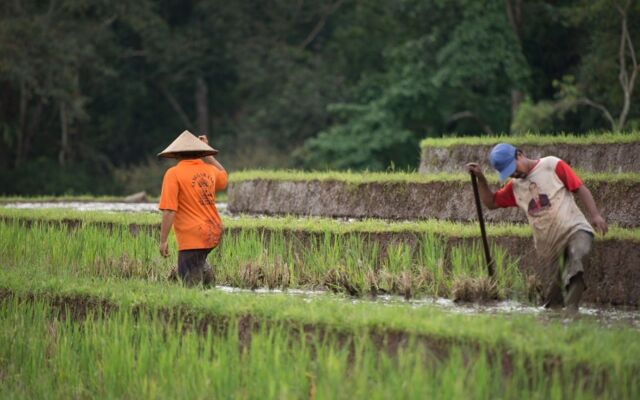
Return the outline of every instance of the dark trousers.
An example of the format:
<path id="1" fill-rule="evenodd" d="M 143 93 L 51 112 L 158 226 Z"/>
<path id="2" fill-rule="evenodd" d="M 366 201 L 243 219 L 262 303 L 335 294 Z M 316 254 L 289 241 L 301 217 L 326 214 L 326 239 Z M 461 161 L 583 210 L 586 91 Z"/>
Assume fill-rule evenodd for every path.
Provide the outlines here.
<path id="1" fill-rule="evenodd" d="M 178 252 L 178 275 L 185 285 L 191 287 L 200 283 L 206 286 L 213 285 L 213 274 L 211 266 L 206 261 L 208 256 L 212 249 L 201 249 L 183 250 Z"/>

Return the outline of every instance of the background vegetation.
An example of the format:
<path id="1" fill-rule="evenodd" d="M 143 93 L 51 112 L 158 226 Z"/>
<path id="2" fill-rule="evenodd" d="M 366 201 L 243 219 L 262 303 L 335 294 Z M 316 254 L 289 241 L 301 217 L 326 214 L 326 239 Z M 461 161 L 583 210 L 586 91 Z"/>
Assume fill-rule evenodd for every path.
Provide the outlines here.
<path id="1" fill-rule="evenodd" d="M 202 0 L 122 0 L 117 2 L 85 0 L 25 0 L 0 3 L 0 194 L 120 194 L 142 189 L 158 192 L 165 167 L 153 157 L 184 129 L 208 134 L 213 145 L 221 150 L 219 159 L 231 170 L 249 168 L 362 169 L 417 168 L 420 139 L 445 135 L 512 134 L 541 130 L 547 133 L 632 130 L 640 127 L 640 107 L 634 96 L 638 66 L 636 51 L 640 45 L 640 2 L 633 0 L 397 0 L 238 1 Z"/>

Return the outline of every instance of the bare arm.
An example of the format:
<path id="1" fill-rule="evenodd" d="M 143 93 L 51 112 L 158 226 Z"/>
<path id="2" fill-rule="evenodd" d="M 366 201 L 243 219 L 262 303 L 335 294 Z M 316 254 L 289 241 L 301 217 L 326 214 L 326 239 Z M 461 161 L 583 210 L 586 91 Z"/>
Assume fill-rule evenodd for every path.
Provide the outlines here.
<path id="1" fill-rule="evenodd" d="M 175 218 L 175 211 L 169 210 L 162 210 L 162 219 L 160 237 L 160 253 L 164 258 L 169 256 L 167 239 Z"/>
<path id="2" fill-rule="evenodd" d="M 605 235 L 608 231 L 608 225 L 599 212 L 596 205 L 591 193 L 589 189 L 583 184 L 578 189 L 575 193 L 577 194 L 582 204 L 583 204 L 590 216 L 591 222 L 595 230 L 600 234 Z"/>
<path id="3" fill-rule="evenodd" d="M 494 209 L 499 208 L 494 199 L 494 194 L 489 187 L 486 178 L 483 173 L 479 165 L 475 163 L 468 163 L 465 167 L 467 171 L 473 174 L 477 177 L 479 194 L 482 202 L 488 209 Z"/>
<path id="4" fill-rule="evenodd" d="M 220 170 L 226 172 L 226 171 L 222 165 L 213 157 L 215 156 L 207 156 L 202 158 L 202 160 L 206 163 L 214 166 Z"/>
<path id="5" fill-rule="evenodd" d="M 212 156 L 206 156 L 202 158 L 203 161 L 208 164 L 212 165 L 218 169 L 222 171 L 227 172 L 226 171 L 222 165 L 211 155 Z M 197 137 L 205 143 L 208 144 L 208 139 L 206 135 L 201 135 Z"/>

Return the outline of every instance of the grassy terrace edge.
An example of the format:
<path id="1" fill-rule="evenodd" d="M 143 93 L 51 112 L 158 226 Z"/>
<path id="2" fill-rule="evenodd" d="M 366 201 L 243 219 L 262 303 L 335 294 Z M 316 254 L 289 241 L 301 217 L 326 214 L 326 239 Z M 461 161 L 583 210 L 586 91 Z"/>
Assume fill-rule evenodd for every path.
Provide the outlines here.
<path id="1" fill-rule="evenodd" d="M 344 234 L 353 233 L 430 233 L 461 238 L 468 238 L 479 237 L 480 233 L 477 223 L 466 223 L 437 220 L 395 222 L 373 219 L 345 222 L 328 218 L 313 217 L 301 218 L 292 216 L 282 217 L 263 217 L 259 218 L 247 216 L 233 217 L 222 216 L 225 229 L 264 229 L 282 231 L 302 231 L 314 233 Z M 0 218 L 9 219 L 51 222 L 70 220 L 86 223 L 106 223 L 111 224 L 160 226 L 160 215 L 153 213 L 114 213 L 94 211 L 83 211 L 48 209 L 37 209 L 31 210 L 0 208 Z M 494 237 L 506 236 L 525 237 L 531 237 L 531 229 L 526 225 L 506 224 L 487 224 L 487 235 Z M 608 234 L 604 237 L 597 236 L 597 240 L 630 240 L 640 242 L 640 228 L 623 228 L 615 226 L 611 226 Z"/>
<path id="2" fill-rule="evenodd" d="M 181 315 L 187 314 L 225 319 L 240 318 L 249 316 L 260 322 L 290 323 L 314 326 L 336 332 L 357 334 L 363 330 L 379 333 L 415 335 L 428 339 L 459 343 L 469 343 L 528 354 L 543 354 L 557 356 L 588 365 L 637 366 L 640 359 L 640 343 L 637 339 L 637 331 L 630 328 L 607 329 L 588 321 L 576 321 L 568 326 L 558 322 L 540 322 L 529 316 L 467 315 L 449 313 L 430 307 L 413 308 L 400 304 L 383 306 L 373 303 L 354 303 L 327 296 L 308 301 L 302 298 L 280 294 L 261 295 L 237 293 L 231 294 L 213 290 L 206 291 L 189 289 L 167 284 L 151 284 L 136 280 L 103 280 L 79 279 L 72 281 L 44 275 L 39 280 L 22 273 L 0 269 L 0 296 L 4 298 L 12 297 L 49 300 L 62 299 L 77 299 L 85 301 L 87 305 L 107 305 L 125 309 L 139 307 L 153 311 L 172 310 Z"/>
<path id="3" fill-rule="evenodd" d="M 565 144 L 591 145 L 596 144 L 622 144 L 640 141 L 640 131 L 636 131 L 629 133 L 591 133 L 584 135 L 565 134 L 557 135 L 539 135 L 530 133 L 525 135 L 511 136 L 507 135 L 489 136 L 452 137 L 438 138 L 425 138 L 420 143 L 420 148 L 435 147 L 447 147 L 463 145 L 493 145 L 500 142 L 506 142 L 516 145 L 542 145 Z"/>
<path id="4" fill-rule="evenodd" d="M 337 171 L 311 172 L 296 170 L 248 170 L 229 173 L 229 182 L 236 183 L 258 180 L 271 181 L 292 181 L 296 182 L 313 181 L 332 181 L 343 182 L 354 185 L 374 183 L 421 183 L 444 182 L 458 182 L 463 185 L 469 184 L 469 174 L 462 171 L 463 167 L 461 164 L 461 173 L 451 173 L 445 172 L 433 174 L 422 174 L 411 172 L 341 172 Z M 586 184 L 623 183 L 635 184 L 640 182 L 640 174 L 632 173 L 597 173 L 581 171 L 576 172 Z M 485 171 L 488 181 L 493 184 L 499 183 L 497 174 L 490 171 Z"/>

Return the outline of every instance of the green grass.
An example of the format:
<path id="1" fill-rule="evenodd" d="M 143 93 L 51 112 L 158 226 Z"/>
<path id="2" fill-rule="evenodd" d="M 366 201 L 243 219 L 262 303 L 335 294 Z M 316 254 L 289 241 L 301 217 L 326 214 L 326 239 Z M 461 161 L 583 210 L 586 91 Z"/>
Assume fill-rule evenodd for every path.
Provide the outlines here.
<path id="1" fill-rule="evenodd" d="M 426 295 L 456 297 L 456 287 L 466 281 L 488 279 L 480 245 L 456 245 L 450 250 L 443 238 L 427 233 L 418 236 L 415 244 L 392 243 L 383 250 L 378 242 L 357 234 L 333 235 L 329 233 L 301 238 L 280 231 L 262 232 L 256 229 L 245 229 L 226 235 L 220 246 L 210 255 L 209 261 L 213 266 L 218 283 L 247 288 L 321 288 L 360 296 L 371 293 L 392 293 L 412 297 Z M 88 225 L 70 230 L 64 227 L 41 223 L 26 227 L 18 221 L 0 223 L 0 250 L 4 268 L 30 270 L 36 275 L 43 271 L 70 278 L 79 276 L 105 278 L 142 278 L 151 281 L 163 281 L 175 264 L 176 254 L 167 259 L 159 256 L 157 232 L 142 231 L 133 236 L 127 225 L 116 225 L 108 229 L 95 225 Z M 513 260 L 497 245 L 491 249 L 497 265 L 496 298 L 525 298 L 527 290 L 524 278 Z M 175 243 L 171 243 L 171 250 L 175 249 Z"/>
<path id="2" fill-rule="evenodd" d="M 375 219 L 369 219 L 345 222 L 328 218 L 310 218 L 289 216 L 283 217 L 263 217 L 259 218 L 247 216 L 231 217 L 221 216 L 226 229 L 263 229 L 277 231 L 299 231 L 303 232 L 341 234 L 352 233 L 401 233 L 432 234 L 460 238 L 475 238 L 480 236 L 479 228 L 476 223 L 453 222 L 440 220 L 408 221 L 400 222 Z M 39 220 L 44 221 L 76 220 L 88 224 L 94 223 L 152 225 L 159 229 L 160 217 L 159 213 L 116 213 L 93 211 L 82 211 L 54 209 L 37 209 L 29 210 L 4 208 L 0 207 L 0 218 Z M 521 224 L 500 223 L 502 224 L 487 224 L 487 234 L 491 237 L 531 237 L 531 230 L 529 226 Z M 622 228 L 612 224 L 608 234 L 604 237 L 597 236 L 597 240 L 627 240 L 640 241 L 640 228 Z"/>
<path id="3" fill-rule="evenodd" d="M 463 174 L 451 174 L 445 173 L 428 175 L 409 172 L 346 172 L 334 171 L 318 172 L 309 172 L 298 170 L 247 170 L 245 171 L 232 172 L 229 176 L 229 182 L 238 182 L 254 180 L 297 181 L 335 181 L 344 182 L 352 184 L 361 184 L 381 182 L 416 183 L 424 183 L 446 181 L 458 181 Z"/>
<path id="4" fill-rule="evenodd" d="M 432 174 L 424 174 L 405 172 L 380 173 L 376 172 L 310 172 L 291 170 L 255 170 L 234 172 L 229 175 L 230 182 L 235 183 L 260 180 L 265 181 L 278 181 L 299 182 L 314 181 L 339 182 L 351 185 L 362 185 L 374 183 L 393 183 L 424 184 L 438 182 L 456 183 L 460 185 L 470 185 L 470 178 L 468 173 L 464 172 L 464 165 L 461 164 L 459 173 L 451 173 L 443 172 Z M 586 185 L 598 185 L 615 183 L 640 184 L 640 174 L 634 173 L 609 173 L 605 172 L 599 173 L 587 172 L 578 170 L 577 173 Z M 490 184 L 499 185 L 498 175 L 492 171 L 484 171 Z"/>
<path id="5" fill-rule="evenodd" d="M 130 309 L 122 308 L 106 318 L 90 314 L 79 322 L 63 311 L 64 318 L 55 318 L 55 311 L 46 302 L 38 301 L 26 304 L 16 300 L 7 300 L 0 305 L 0 395 L 4 398 L 333 398 L 371 398 L 585 398 L 608 397 L 624 399 L 637 397 L 639 390 L 634 374 L 637 363 L 589 364 L 589 377 L 575 373 L 580 363 L 574 356 L 562 357 L 559 362 L 548 367 L 546 355 L 530 351 L 510 353 L 510 367 L 503 369 L 500 355 L 490 348 L 452 345 L 445 356 L 434 357 L 432 349 L 413 337 L 394 356 L 380 350 L 378 344 L 365 331 L 348 337 L 331 335 L 309 337 L 301 323 L 288 320 L 285 325 L 275 324 L 257 329 L 244 341 L 240 325 L 232 323 L 221 332 L 197 332 L 188 327 L 167 325 L 155 314 L 140 313 L 134 318 Z"/>
<path id="6" fill-rule="evenodd" d="M 48 221 L 71 220 L 80 220 L 86 223 L 136 224 L 143 225 L 159 224 L 162 216 L 158 213 L 146 212 L 138 212 L 134 213 L 128 212 L 85 211 L 81 211 L 70 209 L 51 208 L 21 209 L 0 207 L 0 218 L 8 218 L 27 219 Z"/>
<path id="7" fill-rule="evenodd" d="M 501 142 L 506 142 L 516 146 L 521 145 L 581 144 L 585 145 L 600 144 L 613 144 L 618 143 L 622 144 L 640 141 L 640 131 L 629 133 L 592 133 L 585 135 L 574 135 L 570 134 L 556 135 L 550 135 L 530 134 L 514 136 L 503 135 L 499 136 L 448 137 L 444 138 L 427 138 L 422 140 L 420 144 L 420 148 L 433 147 L 448 147 L 460 145 L 494 145 Z"/>
<path id="8" fill-rule="evenodd" d="M 90 308 L 108 304 L 116 309 L 134 307 L 152 311 L 172 310 L 182 315 L 187 314 L 211 318 L 221 321 L 231 321 L 248 316 L 259 322 L 288 323 L 311 326 L 339 333 L 358 335 L 367 332 L 387 333 L 400 332 L 406 335 L 417 335 L 444 343 L 460 344 L 465 343 L 510 351 L 528 355 L 554 355 L 564 360 L 594 366 L 606 366 L 618 369 L 637 367 L 640 359 L 640 343 L 637 329 L 622 326 L 604 327 L 589 319 L 578 320 L 567 323 L 560 320 L 538 320 L 533 316 L 520 315 L 454 314 L 429 306 L 414 307 L 402 304 L 385 304 L 350 301 L 327 295 L 308 298 L 280 294 L 258 295 L 247 293 L 226 293 L 215 290 L 188 289 L 165 283 L 152 283 L 140 280 L 100 279 L 78 278 L 74 280 L 43 273 L 36 280 L 29 271 L 0 269 L 0 289 L 20 298 L 48 300 L 64 299 Z"/>

